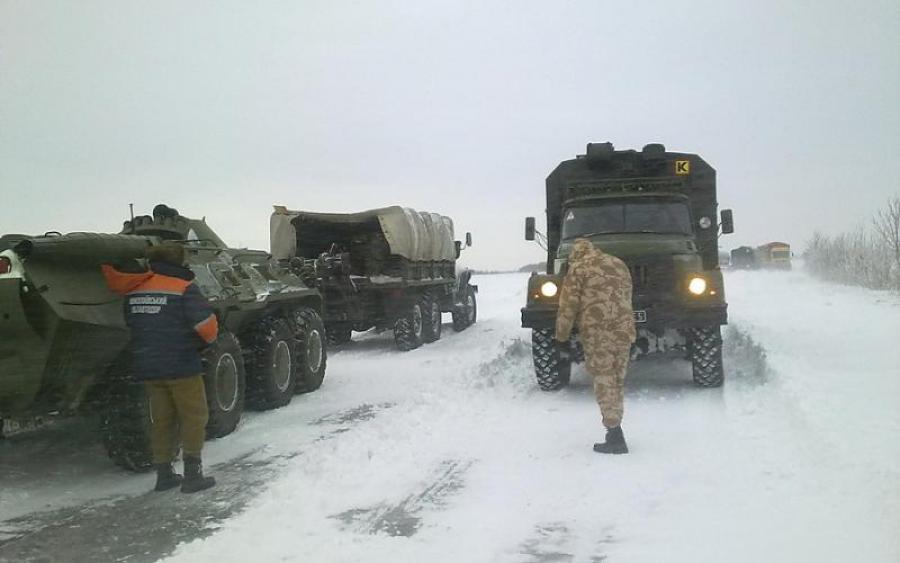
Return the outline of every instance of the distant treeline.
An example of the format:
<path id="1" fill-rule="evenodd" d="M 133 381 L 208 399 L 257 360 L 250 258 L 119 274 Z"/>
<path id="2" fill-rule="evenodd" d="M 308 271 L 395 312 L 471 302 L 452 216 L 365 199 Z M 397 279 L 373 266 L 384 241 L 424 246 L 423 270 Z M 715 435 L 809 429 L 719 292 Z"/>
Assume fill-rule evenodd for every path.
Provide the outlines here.
<path id="1" fill-rule="evenodd" d="M 891 289 L 900 292 L 900 196 L 894 196 L 875 215 L 869 224 L 860 227 L 853 232 L 830 236 L 815 232 L 804 254 L 807 269 L 815 276 L 825 280 L 875 289 Z"/>

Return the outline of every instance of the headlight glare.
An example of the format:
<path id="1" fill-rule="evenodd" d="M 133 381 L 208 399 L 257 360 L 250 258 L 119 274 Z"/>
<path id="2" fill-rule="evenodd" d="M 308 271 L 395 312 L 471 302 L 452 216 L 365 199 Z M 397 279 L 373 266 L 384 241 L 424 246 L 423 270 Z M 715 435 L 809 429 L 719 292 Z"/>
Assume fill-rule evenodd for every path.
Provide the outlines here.
<path id="1" fill-rule="evenodd" d="M 558 286 L 555 282 L 551 281 L 546 281 L 541 285 L 540 289 L 540 293 L 545 297 L 553 297 L 557 295 L 558 291 Z"/>
<path id="2" fill-rule="evenodd" d="M 705 279 L 701 277 L 692 277 L 688 285 L 688 289 L 692 294 L 697 295 L 701 295 L 705 293 L 707 288 L 707 283 Z"/>

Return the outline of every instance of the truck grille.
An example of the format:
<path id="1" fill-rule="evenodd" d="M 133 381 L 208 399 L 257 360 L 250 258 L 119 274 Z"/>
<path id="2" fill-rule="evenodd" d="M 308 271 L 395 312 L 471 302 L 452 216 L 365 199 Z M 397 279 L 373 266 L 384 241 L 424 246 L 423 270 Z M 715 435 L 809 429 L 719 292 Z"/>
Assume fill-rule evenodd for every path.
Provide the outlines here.
<path id="1" fill-rule="evenodd" d="M 634 294 L 642 294 L 664 292 L 668 292 L 672 290 L 674 279 L 674 270 L 671 257 L 667 257 L 652 261 L 642 261 L 638 263 L 633 262 L 628 264 L 632 279 Z"/>

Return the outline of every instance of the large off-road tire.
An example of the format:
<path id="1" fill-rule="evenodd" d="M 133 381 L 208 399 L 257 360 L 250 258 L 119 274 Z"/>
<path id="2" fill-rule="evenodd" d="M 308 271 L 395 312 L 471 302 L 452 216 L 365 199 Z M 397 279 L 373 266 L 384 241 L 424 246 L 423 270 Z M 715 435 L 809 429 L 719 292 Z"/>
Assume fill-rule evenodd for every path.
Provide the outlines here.
<path id="1" fill-rule="evenodd" d="M 534 329 L 532 333 L 532 354 L 536 378 L 540 388 L 545 391 L 551 391 L 561 389 L 569 384 L 571 371 L 571 361 L 567 358 L 563 360 L 553 337 L 554 331 L 550 329 Z"/>
<path id="2" fill-rule="evenodd" d="M 326 334 L 323 322 L 319 314 L 313 308 L 301 307 L 293 311 L 293 329 L 298 343 L 299 357 L 296 392 L 302 393 L 315 391 L 322 385 L 325 375 L 327 361 Z"/>
<path id="3" fill-rule="evenodd" d="M 294 332 L 286 319 L 278 317 L 268 317 L 259 321 L 243 338 L 247 375 L 247 403 L 252 407 L 265 410 L 280 407 L 289 403 L 293 396 L 297 382 L 297 374 L 299 370 L 299 347 Z"/>
<path id="4" fill-rule="evenodd" d="M 691 356 L 693 379 L 694 383 L 703 387 L 717 387 L 723 385 L 724 377 L 722 354 L 722 342 L 720 326 L 711 326 L 709 327 L 695 328 L 691 330 L 690 350 Z"/>
<path id="5" fill-rule="evenodd" d="M 422 297 L 420 303 L 422 314 L 422 322 L 423 326 L 422 333 L 422 338 L 425 343 L 429 343 L 434 342 L 440 339 L 442 332 L 442 314 L 439 299 L 433 293 L 427 292 Z"/>
<path id="6" fill-rule="evenodd" d="M 409 351 L 419 347 L 423 341 L 423 326 L 424 322 L 422 312 L 421 303 L 417 301 L 411 305 L 405 315 L 396 320 L 394 326 L 394 335 L 397 348 L 402 351 Z"/>
<path id="7" fill-rule="evenodd" d="M 143 382 L 134 381 L 131 367 L 130 354 L 125 352 L 114 363 L 107 374 L 106 387 L 99 406 L 100 415 L 99 420 L 101 437 L 109 456 L 117 465 L 132 471 L 144 471 L 152 467 L 152 459 L 150 445 L 150 427 L 151 423 L 149 402 Z"/>
<path id="8" fill-rule="evenodd" d="M 231 332 L 221 330 L 217 339 L 204 353 L 204 379 L 209 411 L 209 419 L 206 430 L 207 438 L 217 438 L 225 436 L 234 431 L 238 424 L 244 409 L 246 376 L 242 352 L 238 340 Z"/>
<path id="9" fill-rule="evenodd" d="M 452 314 L 452 321 L 453 329 L 458 332 L 467 328 L 477 321 L 477 304 L 476 295 L 473 287 L 469 286 L 466 289 L 466 294 L 461 306 L 454 307 Z"/>

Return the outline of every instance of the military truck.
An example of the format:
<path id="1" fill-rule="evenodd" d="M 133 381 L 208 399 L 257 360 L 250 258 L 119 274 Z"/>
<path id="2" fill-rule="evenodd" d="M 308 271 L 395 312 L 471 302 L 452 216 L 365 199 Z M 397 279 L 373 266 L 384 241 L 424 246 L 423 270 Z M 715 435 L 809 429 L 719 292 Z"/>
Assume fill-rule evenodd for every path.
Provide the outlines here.
<path id="1" fill-rule="evenodd" d="M 790 270 L 792 266 L 791 262 L 792 252 L 789 243 L 775 241 L 767 243 L 759 246 L 754 249 L 754 256 L 757 267 L 767 269 L 773 269 Z"/>
<path id="2" fill-rule="evenodd" d="M 348 214 L 292 211 L 283 206 L 276 206 L 270 221 L 271 255 L 310 283 L 314 283 L 324 297 L 324 317 L 326 332 L 331 343 L 340 344 L 350 341 L 354 330 L 360 332 L 374 328 L 382 330 L 392 329 L 397 349 L 407 351 L 440 339 L 442 331 L 442 313 L 451 313 L 453 329 L 460 331 L 475 323 L 477 317 L 476 286 L 470 283 L 471 271 L 456 272 L 456 263 L 464 244 L 454 240 L 453 222 L 449 217 L 395 206 Z M 465 247 L 471 246 L 471 233 L 466 233 Z"/>
<path id="3" fill-rule="evenodd" d="M 718 235 L 733 232 L 732 211 L 724 209 L 718 222 L 715 170 L 697 154 L 668 152 L 662 144 L 648 144 L 641 150 L 615 150 L 611 143 L 590 143 L 585 154 L 559 164 L 546 179 L 546 272 L 532 274 L 528 282 L 527 303 L 521 311 L 522 327 L 532 329 L 533 358 L 537 382 L 543 390 L 556 390 L 568 384 L 572 360 L 582 360 L 576 333 L 571 344 L 575 354 L 562 354 L 553 339 L 561 280 L 567 269 L 567 259 L 575 238 L 587 238 L 604 251 L 621 258 L 631 271 L 633 285 L 633 306 L 638 337 L 633 352 L 636 356 L 653 353 L 672 353 L 691 358 L 694 383 L 700 386 L 719 386 L 723 381 L 721 326 L 728 322 L 722 275 L 718 263 Z M 524 238 L 534 240 L 537 234 L 534 217 L 527 217 Z"/>
<path id="4" fill-rule="evenodd" d="M 731 267 L 737 269 L 755 269 L 759 266 L 757 264 L 755 251 L 752 247 L 746 246 L 742 246 L 731 250 Z"/>
<path id="5" fill-rule="evenodd" d="M 108 290 L 99 266 L 104 263 L 116 264 L 128 271 L 143 271 L 146 247 L 174 240 L 184 245 L 195 281 L 212 304 L 219 320 L 220 332 L 217 340 L 204 351 L 205 379 L 210 415 L 206 436 L 223 437 L 236 429 L 246 403 L 261 410 L 286 405 L 295 392 L 313 391 L 322 384 L 326 366 L 321 294 L 271 259 L 266 252 L 229 248 L 204 221 L 187 218 L 165 205 L 157 205 L 152 215 L 130 218 L 120 233 L 49 233 L 43 236 L 21 237 L 0 253 L 0 310 L 0 419 L 21 420 L 51 414 L 99 414 L 100 432 L 110 457 L 118 464 L 134 471 L 150 466 L 148 442 L 148 403 L 142 386 L 132 380 L 122 299 Z"/>

